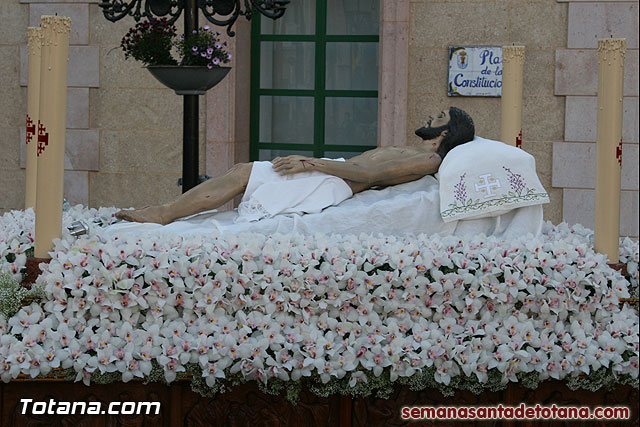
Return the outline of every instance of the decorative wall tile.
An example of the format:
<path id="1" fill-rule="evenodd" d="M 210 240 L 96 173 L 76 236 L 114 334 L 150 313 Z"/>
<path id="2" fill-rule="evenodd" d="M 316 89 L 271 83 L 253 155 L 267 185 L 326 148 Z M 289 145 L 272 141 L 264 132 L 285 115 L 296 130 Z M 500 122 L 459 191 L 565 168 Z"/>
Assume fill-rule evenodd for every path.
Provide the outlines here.
<path id="1" fill-rule="evenodd" d="M 29 6 L 29 26 L 40 27 L 40 18 L 44 15 L 54 15 L 63 16 L 71 18 L 70 41 L 70 45 L 87 45 L 89 42 L 89 28 L 88 11 L 89 7 L 88 4 L 48 3 L 34 3 Z"/>
<path id="2" fill-rule="evenodd" d="M 64 196 L 72 206 L 76 204 L 81 204 L 88 207 L 89 201 L 89 180 L 87 171 L 82 171 L 66 170 L 64 173 Z"/>
<path id="3" fill-rule="evenodd" d="M 0 39 L 4 45 L 15 45 L 27 42 L 28 11 L 27 8 L 17 3 L 2 1 L 0 3 L 0 17 L 2 17 L 2 25 L 0 25 Z"/>
<path id="4" fill-rule="evenodd" d="M 69 46 L 68 87 L 99 87 L 99 46 Z M 28 77 L 28 61 L 26 44 L 20 47 L 20 86 L 26 86 Z"/>
<path id="5" fill-rule="evenodd" d="M 616 38 L 627 38 L 627 49 L 638 49 L 638 3 L 617 3 L 569 3 L 568 32 L 568 38 L 567 47 L 572 48 L 598 48 L 598 39 L 611 37 Z"/>
<path id="6" fill-rule="evenodd" d="M 90 130 L 66 129 L 65 158 L 64 166 L 66 170 L 74 170 L 97 171 L 99 164 L 99 131 L 94 129 Z M 26 168 L 26 144 L 22 143 L 20 146 L 20 168 Z M 21 133 L 21 141 L 25 140 L 24 128 Z"/>
<path id="7" fill-rule="evenodd" d="M 593 230 L 595 222 L 595 190 L 577 189 L 565 189 L 563 192 L 563 220 L 570 224 L 580 224 Z M 620 216 L 620 235 L 625 236 L 638 237 L 639 222 L 638 221 L 639 193 L 636 191 L 621 191 Z"/>
<path id="8" fill-rule="evenodd" d="M 594 189 L 596 184 L 596 163 L 597 143 L 565 142 L 555 142 L 553 146 L 553 161 L 552 186 L 557 188 L 562 187 Z M 623 162 L 621 176 L 621 190 L 638 190 L 638 144 L 623 144 Z"/>
<path id="9" fill-rule="evenodd" d="M 565 124 L 565 135 L 564 139 L 567 141 L 586 142 L 595 142 L 597 137 L 597 96 L 566 96 Z M 638 143 L 638 105 L 639 97 L 625 97 L 623 100 L 623 123 L 622 136 L 623 142 Z"/>
<path id="10" fill-rule="evenodd" d="M 556 79 L 555 90 L 555 95 L 588 95 L 593 96 L 597 95 L 598 52 L 594 49 L 561 49 L 556 51 L 556 71 L 555 75 Z M 638 49 L 627 49 L 625 64 L 624 96 L 638 96 Z"/>

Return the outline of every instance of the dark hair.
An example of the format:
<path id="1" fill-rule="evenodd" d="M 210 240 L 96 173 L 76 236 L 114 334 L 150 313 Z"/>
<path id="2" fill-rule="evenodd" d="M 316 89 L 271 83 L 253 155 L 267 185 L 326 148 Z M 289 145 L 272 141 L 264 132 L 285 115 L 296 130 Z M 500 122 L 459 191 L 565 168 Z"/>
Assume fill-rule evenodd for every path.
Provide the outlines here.
<path id="1" fill-rule="evenodd" d="M 469 114 L 458 108 L 452 106 L 449 110 L 449 114 L 450 120 L 447 126 L 448 130 L 449 130 L 442 140 L 436 152 L 443 160 L 450 150 L 474 139 L 475 134 L 475 130 L 473 121 Z"/>

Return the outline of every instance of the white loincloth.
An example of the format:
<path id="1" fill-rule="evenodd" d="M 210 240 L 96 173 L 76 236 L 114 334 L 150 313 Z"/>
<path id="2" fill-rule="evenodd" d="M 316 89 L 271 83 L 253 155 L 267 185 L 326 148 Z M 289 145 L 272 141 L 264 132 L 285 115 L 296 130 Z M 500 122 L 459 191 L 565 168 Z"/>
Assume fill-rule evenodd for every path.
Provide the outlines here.
<path id="1" fill-rule="evenodd" d="M 234 222 L 242 222 L 257 221 L 266 217 L 272 217 L 279 214 L 292 214 L 315 213 L 321 212 L 326 207 L 336 205 L 353 195 L 351 188 L 343 179 L 317 171 L 304 172 L 283 176 L 273 170 L 271 162 L 259 161 L 253 164 L 248 184 L 241 202 L 238 207 L 238 216 Z"/>

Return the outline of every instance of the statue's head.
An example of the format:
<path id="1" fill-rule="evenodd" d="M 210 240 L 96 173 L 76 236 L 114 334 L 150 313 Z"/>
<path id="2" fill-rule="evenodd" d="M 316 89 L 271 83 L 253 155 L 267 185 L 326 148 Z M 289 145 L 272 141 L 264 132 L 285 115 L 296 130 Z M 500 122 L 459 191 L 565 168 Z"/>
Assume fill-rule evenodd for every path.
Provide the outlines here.
<path id="1" fill-rule="evenodd" d="M 448 112 L 442 112 L 435 118 L 430 118 L 428 125 L 415 131 L 415 134 L 425 140 L 431 140 L 443 135 L 443 137 L 436 151 L 440 156 L 443 159 L 450 150 L 473 139 L 475 135 L 475 129 L 473 121 L 469 114 L 459 108 L 451 107 Z"/>

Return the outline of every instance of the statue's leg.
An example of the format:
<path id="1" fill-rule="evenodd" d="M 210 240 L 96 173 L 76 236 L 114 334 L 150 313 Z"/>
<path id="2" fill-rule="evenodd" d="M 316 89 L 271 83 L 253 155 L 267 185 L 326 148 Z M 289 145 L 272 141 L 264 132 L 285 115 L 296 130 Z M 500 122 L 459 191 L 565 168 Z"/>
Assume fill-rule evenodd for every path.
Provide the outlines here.
<path id="1" fill-rule="evenodd" d="M 222 205 L 236 196 L 243 193 L 247 186 L 252 168 L 252 163 L 241 163 L 234 166 L 221 176 L 207 180 L 178 197 L 175 201 L 163 205 L 151 206 L 136 210 L 129 210 L 119 211 L 115 216 L 121 219 L 138 222 L 153 222 L 161 224 L 167 224 L 177 219 L 207 210 L 214 209 Z"/>

